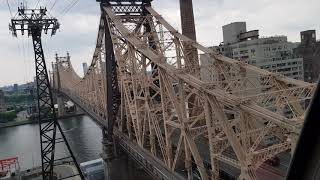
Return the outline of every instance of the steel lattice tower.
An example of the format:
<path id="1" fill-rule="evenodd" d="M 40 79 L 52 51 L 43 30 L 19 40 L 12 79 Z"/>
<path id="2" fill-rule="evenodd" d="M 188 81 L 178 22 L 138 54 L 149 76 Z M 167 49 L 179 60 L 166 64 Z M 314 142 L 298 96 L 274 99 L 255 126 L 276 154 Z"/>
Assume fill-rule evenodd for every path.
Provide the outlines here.
<path id="1" fill-rule="evenodd" d="M 17 35 L 17 31 L 21 31 L 22 35 L 24 35 L 25 30 L 32 38 L 35 56 L 36 74 L 37 97 L 38 109 L 38 118 L 40 130 L 40 134 L 42 166 L 42 174 L 43 180 L 49 180 L 54 179 L 53 169 L 55 160 L 55 147 L 56 143 L 65 142 L 71 156 L 62 159 L 72 158 L 72 160 L 76 165 L 82 179 L 83 179 L 80 169 L 60 126 L 58 122 L 54 108 L 53 98 L 48 75 L 41 39 L 42 32 L 47 34 L 50 29 L 53 36 L 59 28 L 58 20 L 47 16 L 47 9 L 41 7 L 38 9 L 28 9 L 23 6 L 18 8 L 17 17 L 13 18 L 9 27 L 15 37 Z M 57 138 L 56 136 L 57 130 L 61 132 L 62 138 Z"/>

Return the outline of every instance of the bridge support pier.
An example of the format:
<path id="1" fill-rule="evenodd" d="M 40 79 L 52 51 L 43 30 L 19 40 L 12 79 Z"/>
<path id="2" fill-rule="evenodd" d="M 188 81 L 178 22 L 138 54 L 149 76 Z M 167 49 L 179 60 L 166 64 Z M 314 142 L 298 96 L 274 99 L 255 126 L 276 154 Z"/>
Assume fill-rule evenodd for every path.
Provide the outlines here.
<path id="1" fill-rule="evenodd" d="M 241 173 L 239 177 L 238 176 L 238 180 L 256 180 L 258 179 L 256 175 L 255 171 L 252 167 L 249 167 L 241 169 Z"/>
<path id="2" fill-rule="evenodd" d="M 107 137 L 106 129 L 103 129 L 102 132 L 103 136 L 102 143 L 103 152 L 101 155 L 101 156 L 104 161 L 104 168 L 105 180 L 110 180 L 115 179 L 119 173 L 118 169 L 115 167 L 118 167 L 114 164 L 116 163 L 115 158 L 115 146 L 114 142 L 110 140 L 112 138 Z"/>
<path id="3" fill-rule="evenodd" d="M 58 117 L 61 117 L 65 115 L 65 110 L 64 101 L 62 97 L 58 95 L 57 97 L 58 111 Z"/>
<path id="4" fill-rule="evenodd" d="M 76 104 L 70 99 L 61 93 L 59 94 L 57 94 L 55 98 L 56 99 L 56 103 L 54 103 L 58 105 L 57 113 L 57 117 L 60 118 L 72 117 L 74 116 L 83 115 L 84 113 L 82 109 L 77 107 L 77 104 Z"/>

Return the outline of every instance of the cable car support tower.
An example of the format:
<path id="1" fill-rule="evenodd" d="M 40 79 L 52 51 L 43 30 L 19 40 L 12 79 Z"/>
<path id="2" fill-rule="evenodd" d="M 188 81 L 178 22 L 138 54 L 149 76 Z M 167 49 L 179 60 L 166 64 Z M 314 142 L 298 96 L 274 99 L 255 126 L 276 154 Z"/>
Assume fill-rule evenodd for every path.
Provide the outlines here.
<path id="1" fill-rule="evenodd" d="M 9 28 L 12 32 L 13 36 L 17 36 L 17 31 L 21 31 L 22 35 L 24 35 L 26 31 L 32 38 L 35 57 L 36 77 L 37 96 L 38 114 L 38 119 L 40 130 L 41 157 L 42 159 L 42 176 L 43 180 L 50 180 L 54 179 L 53 167 L 55 166 L 54 161 L 61 160 L 71 159 L 76 167 L 79 173 L 71 176 L 79 176 L 84 179 L 79 166 L 74 156 L 63 132 L 57 120 L 56 114 L 54 107 L 52 92 L 50 85 L 44 54 L 41 41 L 41 37 L 42 33 L 46 34 L 51 30 L 51 36 L 54 35 L 59 28 L 59 23 L 57 19 L 47 15 L 47 9 L 42 7 L 38 9 L 28 9 L 22 5 L 18 9 L 17 15 L 11 19 L 11 23 L 9 24 Z M 65 144 L 71 156 L 59 159 L 55 159 L 55 147 L 56 143 L 65 143 Z M 56 136 L 58 130 L 61 134 L 61 139 Z"/>

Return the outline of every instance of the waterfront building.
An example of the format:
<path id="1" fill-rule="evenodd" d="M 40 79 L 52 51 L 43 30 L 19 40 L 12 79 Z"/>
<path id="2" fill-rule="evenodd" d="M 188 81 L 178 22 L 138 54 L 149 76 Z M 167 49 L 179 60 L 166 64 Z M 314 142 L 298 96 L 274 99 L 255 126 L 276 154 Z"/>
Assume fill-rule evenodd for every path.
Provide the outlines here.
<path id="1" fill-rule="evenodd" d="M 223 26 L 223 37 L 224 41 L 218 46 L 211 47 L 220 53 L 228 57 L 251 64 L 266 70 L 277 73 L 296 79 L 303 80 L 303 58 L 294 56 L 293 50 L 299 45 L 296 43 L 288 42 L 287 37 L 285 36 L 261 37 L 259 35 L 259 30 L 247 31 L 246 26 L 246 22 L 236 22 Z M 203 58 L 201 58 L 201 63 L 205 66 L 206 60 Z"/>

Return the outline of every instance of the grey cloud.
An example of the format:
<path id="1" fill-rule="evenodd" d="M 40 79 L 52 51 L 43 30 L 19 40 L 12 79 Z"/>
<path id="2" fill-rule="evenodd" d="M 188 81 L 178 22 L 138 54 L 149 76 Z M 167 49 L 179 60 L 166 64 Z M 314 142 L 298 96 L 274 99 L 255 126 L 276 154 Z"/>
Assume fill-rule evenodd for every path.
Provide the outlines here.
<path id="1" fill-rule="evenodd" d="M 197 37 L 199 42 L 207 46 L 219 44 L 222 40 L 222 34 L 221 27 L 226 24 L 236 21 L 247 21 L 248 29 L 260 29 L 262 35 L 269 36 L 279 34 L 288 35 L 288 39 L 292 41 L 299 41 L 299 32 L 306 29 L 313 29 L 320 30 L 319 23 L 316 19 L 320 16 L 319 8 L 320 4 L 319 0 L 300 0 L 199 0 L 193 0 L 196 21 Z M 58 17 L 61 23 L 61 30 L 53 37 L 45 37 L 43 41 L 48 65 L 53 61 L 55 52 L 65 55 L 66 51 L 70 51 L 72 58 L 72 63 L 79 74 L 82 74 L 81 62 L 86 62 L 90 63 L 96 40 L 100 11 L 99 4 L 94 0 L 82 0 L 64 16 L 60 15 L 63 10 L 71 1 L 63 0 L 58 0 L 51 14 Z M 30 38 L 22 40 L 21 36 L 17 39 L 10 36 L 8 29 L 8 24 L 10 19 L 10 15 L 6 4 L 6 0 L 0 0 L 0 52 L 1 56 L 0 61 L 0 85 L 9 84 L 16 82 L 20 83 L 26 80 L 31 80 L 34 70 L 33 53 Z M 156 10 L 176 28 L 180 31 L 179 0 L 154 0 L 153 5 Z M 16 0 L 9 0 L 13 12 L 16 12 L 17 8 Z M 54 0 L 41 0 L 42 4 L 48 3 L 49 8 Z M 28 0 L 30 6 L 34 6 L 35 0 Z"/>

